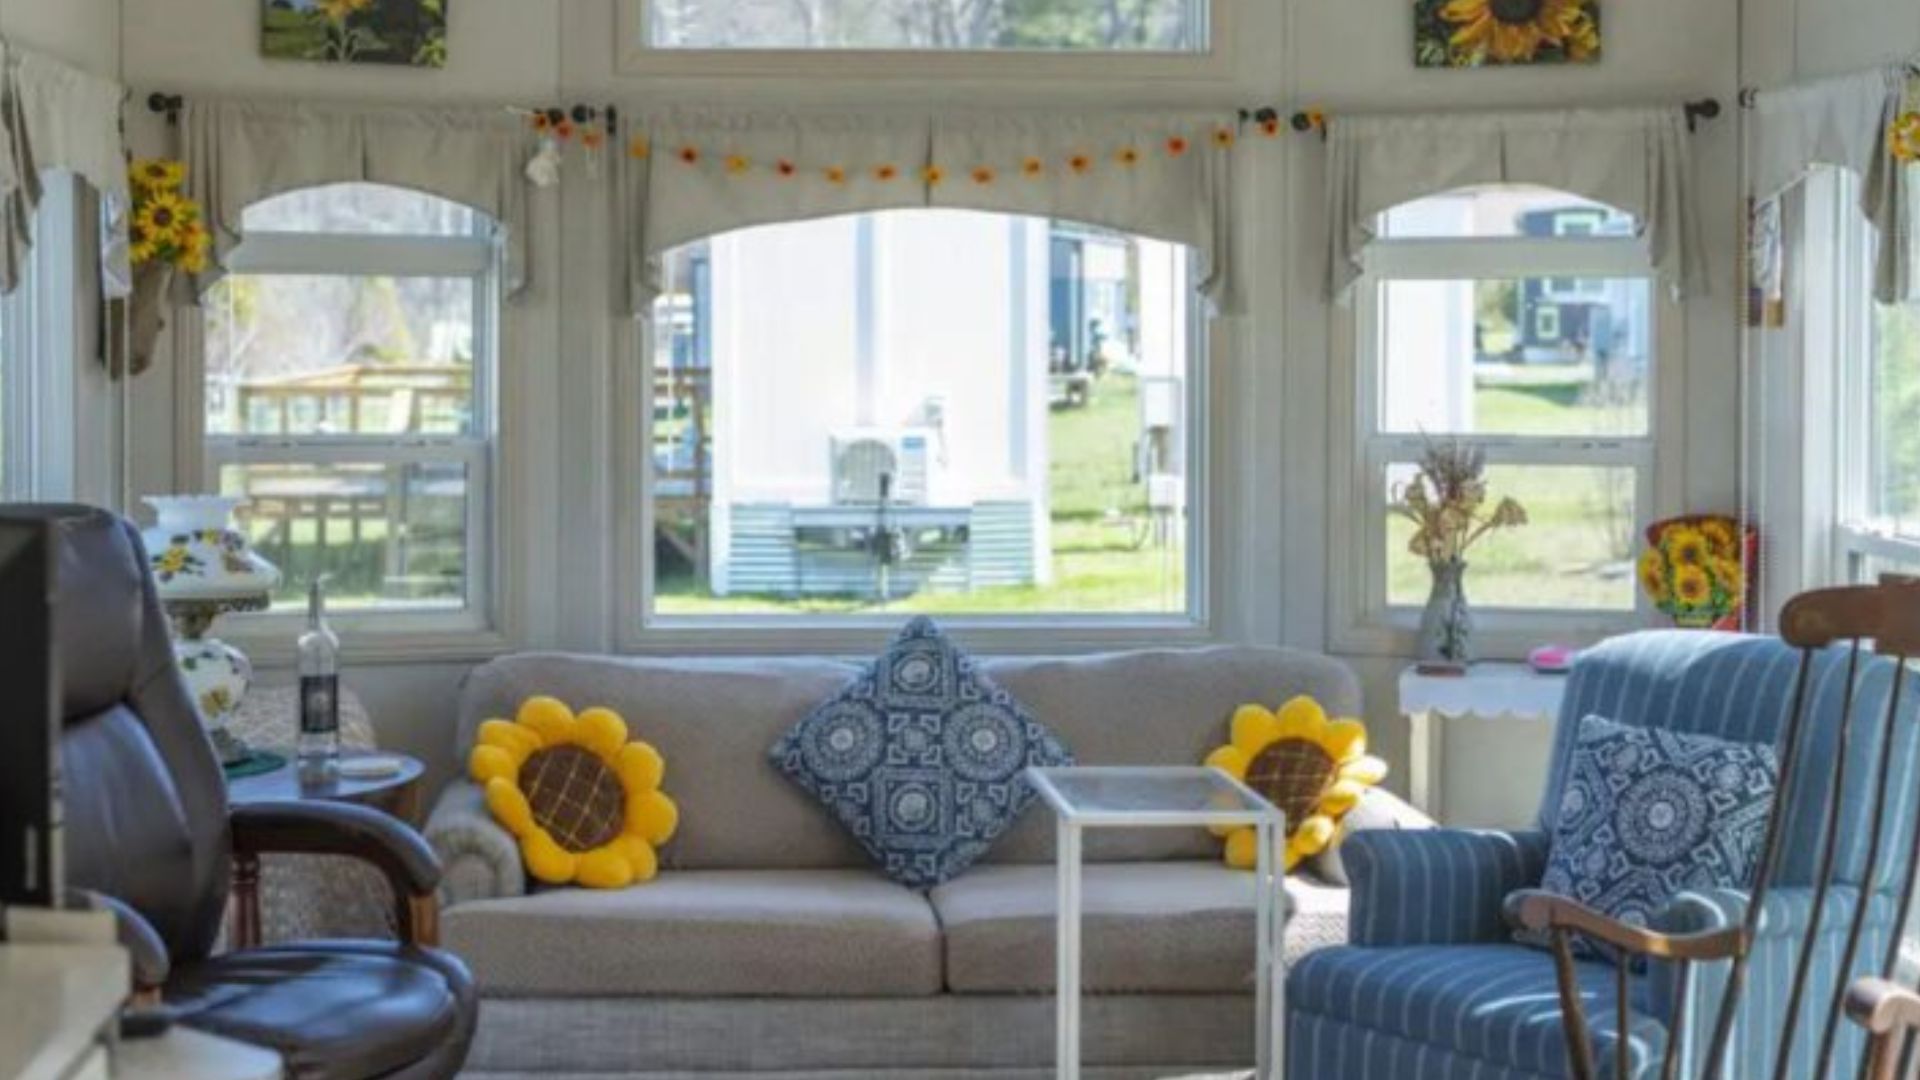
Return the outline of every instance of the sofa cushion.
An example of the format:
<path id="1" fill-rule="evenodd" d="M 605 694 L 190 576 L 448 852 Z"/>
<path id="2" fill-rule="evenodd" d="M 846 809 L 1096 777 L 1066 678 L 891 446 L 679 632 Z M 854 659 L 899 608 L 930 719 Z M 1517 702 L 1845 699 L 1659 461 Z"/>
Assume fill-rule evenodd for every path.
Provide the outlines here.
<path id="1" fill-rule="evenodd" d="M 1028 767 L 1070 765 L 1069 751 L 1012 696 L 979 673 L 976 663 L 925 616 L 912 619 L 885 651 L 778 740 L 768 753 L 776 768 L 822 803 L 890 878 L 909 887 L 926 888 L 950 880 L 970 867 L 1037 797 L 1023 774 Z"/>
<path id="2" fill-rule="evenodd" d="M 526 653 L 496 659 L 473 670 L 462 689 L 454 753 L 464 757 L 481 720 L 511 714 L 527 697 L 549 693 L 582 708 L 605 705 L 628 719 L 673 764 L 670 791 L 682 809 L 680 830 L 661 853 L 663 870 L 868 867 L 867 855 L 808 796 L 779 774 L 765 756 L 773 741 L 856 673 L 855 665 L 827 659 L 605 657 Z M 1191 764 L 1224 739 L 1233 708 L 1250 700 L 1274 704 L 1308 693 L 1336 715 L 1356 715 L 1360 705 L 1357 681 L 1343 664 L 1319 655 L 1264 647 L 1232 646 L 1190 650 L 1156 650 L 1066 659 L 1016 658 L 984 661 L 981 668 L 1061 738 L 1082 764 Z M 1219 842 L 1200 829 L 1089 833 L 1085 856 L 1091 861 L 1219 857 Z M 1051 814 L 1031 811 L 993 845 L 984 862 L 1051 863 L 1053 842 Z"/>
<path id="3" fill-rule="evenodd" d="M 564 889 L 459 905 L 443 915 L 443 942 L 468 962 L 485 996 L 906 996 L 938 993 L 942 987 L 939 925 L 925 898 L 868 870 L 749 870 L 668 872 L 646 886 L 614 891 Z"/>
<path id="4" fill-rule="evenodd" d="M 1250 992 L 1256 948 L 1253 875 L 1209 861 L 1094 864 L 1083 868 L 1082 985 L 1087 992 Z M 1055 987 L 1055 960 L 1057 876 L 1053 866 L 982 866 L 928 894 L 945 932 L 947 988 L 960 993 L 1049 992 Z M 1288 961 L 1310 949 L 1344 943 L 1347 894 L 1297 874 L 1286 883 L 1294 914 L 1285 940 Z"/>

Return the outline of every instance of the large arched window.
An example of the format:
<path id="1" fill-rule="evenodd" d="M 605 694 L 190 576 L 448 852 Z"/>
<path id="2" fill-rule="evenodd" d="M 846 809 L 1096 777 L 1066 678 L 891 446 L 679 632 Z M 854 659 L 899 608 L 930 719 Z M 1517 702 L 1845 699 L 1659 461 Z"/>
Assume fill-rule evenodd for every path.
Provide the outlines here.
<path id="1" fill-rule="evenodd" d="M 1335 508 L 1336 528 L 1357 530 L 1336 542 L 1347 628 L 1408 625 L 1429 594 L 1429 570 L 1409 549 L 1413 526 L 1393 512 L 1394 492 L 1402 490 L 1429 439 L 1458 440 L 1485 453 L 1490 490 L 1520 499 L 1532 519 L 1526 527 L 1490 535 L 1473 553 L 1466 589 L 1475 609 L 1522 632 L 1567 634 L 1633 619 L 1638 601 L 1632 565 L 1638 529 L 1656 515 L 1656 414 L 1662 296 L 1631 216 L 1574 195 L 1540 188 L 1504 187 L 1454 191 L 1404 204 L 1383 214 L 1356 295 L 1352 348 L 1354 438 L 1349 463 L 1355 497 L 1351 513 Z"/>
<path id="2" fill-rule="evenodd" d="M 1201 340 L 1186 248 L 1123 233 L 1039 218 L 954 210 L 896 210 L 741 230 L 673 251 L 652 325 L 651 615 L 661 618 L 916 613 L 994 616 L 1147 616 L 1188 620 L 1196 613 L 1196 492 L 1190 491 Z"/>
<path id="3" fill-rule="evenodd" d="M 366 184 L 342 184 L 293 192 L 257 203 L 244 216 L 245 241 L 229 259 L 231 273 L 204 298 L 206 463 L 216 491 L 248 499 L 245 516 L 255 544 L 286 574 L 278 602 L 296 601 L 316 574 L 330 574 L 333 602 L 343 609 L 454 614 L 466 622 L 484 620 L 498 258 L 492 223 L 466 207 L 412 191 Z"/>

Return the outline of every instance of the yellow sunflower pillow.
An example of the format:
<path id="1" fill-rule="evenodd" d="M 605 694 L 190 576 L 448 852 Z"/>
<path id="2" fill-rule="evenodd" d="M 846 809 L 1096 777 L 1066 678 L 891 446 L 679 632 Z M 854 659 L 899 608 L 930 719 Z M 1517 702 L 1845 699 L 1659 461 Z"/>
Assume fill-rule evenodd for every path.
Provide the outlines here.
<path id="1" fill-rule="evenodd" d="M 619 888 L 654 878 L 658 870 L 657 848 L 670 838 L 678 825 L 678 806 L 660 790 L 666 764 L 656 749 L 643 741 L 630 741 L 627 725 L 619 715 L 602 707 L 575 714 L 567 705 L 551 697 L 533 697 L 521 704 L 514 721 L 490 718 L 481 725 L 468 764 L 473 779 L 485 787 L 486 802 L 495 819 L 518 838 L 529 875 L 554 885 L 576 884 L 594 888 Z"/>
<path id="2" fill-rule="evenodd" d="M 1232 717 L 1230 744 L 1214 750 L 1205 761 L 1241 780 L 1285 812 L 1287 834 L 1284 869 L 1289 873 L 1304 860 L 1324 851 L 1334 838 L 1340 818 L 1357 804 L 1365 790 L 1383 779 L 1388 769 L 1381 760 L 1366 755 L 1365 725 L 1354 719 L 1330 720 L 1321 706 L 1308 696 L 1291 699 L 1274 712 L 1258 705 L 1241 706 Z M 1215 830 L 1226 839 L 1225 860 L 1232 867 L 1251 870 L 1256 865 L 1257 839 L 1253 827 Z"/>

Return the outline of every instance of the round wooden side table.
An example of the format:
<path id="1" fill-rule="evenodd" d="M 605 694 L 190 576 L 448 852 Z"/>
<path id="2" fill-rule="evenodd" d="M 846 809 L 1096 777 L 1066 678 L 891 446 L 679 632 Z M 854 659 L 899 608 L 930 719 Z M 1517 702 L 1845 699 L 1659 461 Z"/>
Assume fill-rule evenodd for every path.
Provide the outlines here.
<path id="1" fill-rule="evenodd" d="M 236 864 L 235 893 L 227 935 L 230 946 L 303 940 L 390 935 L 394 931 L 393 898 L 382 873 L 358 860 L 339 856 L 268 854 L 254 868 Z M 417 826 L 421 809 L 420 764 L 393 753 L 404 764 L 401 775 L 323 789 L 300 789 L 296 766 L 291 763 L 273 773 L 229 780 L 229 798 L 234 804 L 285 799 L 344 799 L 381 809 Z M 255 687 L 243 700 L 230 728 L 253 746 L 291 757 L 297 733 L 298 697 L 295 687 Z M 342 757 L 374 752 L 375 734 L 368 712 L 348 687 L 341 688 Z"/>

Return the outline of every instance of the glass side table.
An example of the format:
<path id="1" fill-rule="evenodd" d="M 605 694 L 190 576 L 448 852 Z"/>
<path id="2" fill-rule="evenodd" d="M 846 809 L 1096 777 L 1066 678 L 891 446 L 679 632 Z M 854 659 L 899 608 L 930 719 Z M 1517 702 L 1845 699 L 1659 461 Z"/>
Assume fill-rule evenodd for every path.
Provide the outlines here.
<path id="1" fill-rule="evenodd" d="M 1283 879 L 1284 816 L 1280 810 L 1242 783 L 1219 769 L 1195 766 L 1029 768 L 1027 778 L 1056 815 L 1058 885 L 1056 1015 L 1056 1076 L 1061 1080 L 1080 1080 L 1082 841 L 1084 830 L 1095 828 L 1254 826 L 1258 833 L 1255 924 L 1256 1080 L 1279 1080 L 1284 1010 L 1284 980 L 1279 947 L 1287 913 Z"/>

